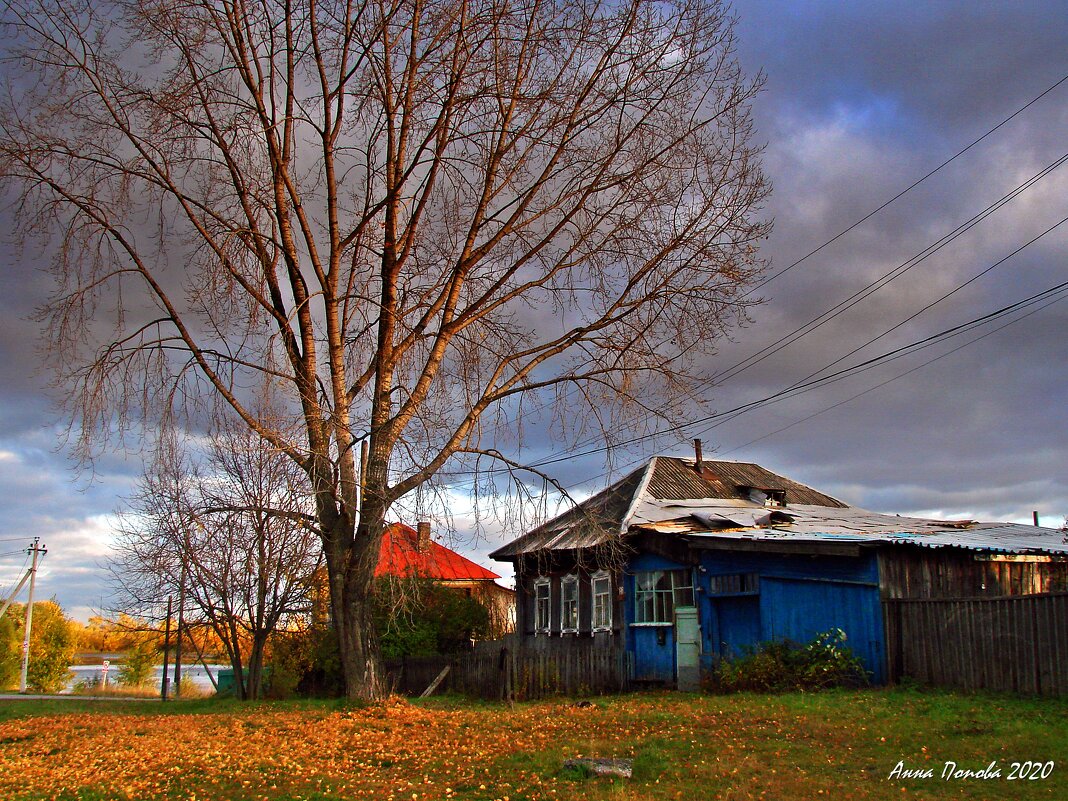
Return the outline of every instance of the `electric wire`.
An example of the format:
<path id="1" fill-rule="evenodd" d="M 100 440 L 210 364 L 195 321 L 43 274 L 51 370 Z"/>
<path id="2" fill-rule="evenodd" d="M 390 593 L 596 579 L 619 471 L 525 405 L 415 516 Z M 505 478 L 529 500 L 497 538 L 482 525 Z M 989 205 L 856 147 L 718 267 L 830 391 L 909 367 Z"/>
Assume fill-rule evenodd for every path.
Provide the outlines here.
<path id="1" fill-rule="evenodd" d="M 762 398 L 742 404 L 726 411 L 714 413 L 701 418 L 640 435 L 612 446 L 592 449 L 578 453 L 563 454 L 531 463 L 530 468 L 541 468 L 573 458 L 579 458 L 630 446 L 652 438 L 671 433 L 677 433 L 690 428 L 765 406 L 839 381 L 849 376 L 861 373 L 932 346 L 940 341 L 960 335 L 979 326 L 1050 298 L 1068 293 L 1068 281 L 1053 286 L 1036 294 L 911 343 L 891 350 L 877 356 L 823 377 L 812 380 L 805 384 L 783 389 Z M 483 472 L 508 472 L 502 468 L 495 468 Z M 965 343 L 962 347 L 986 337 L 985 335 Z"/>
<path id="2" fill-rule="evenodd" d="M 722 452 L 720 455 L 726 455 L 748 447 L 756 443 L 783 432 L 870 393 L 956 352 L 969 345 L 979 341 L 1045 309 L 1066 298 L 1067 286 L 1059 295 L 1026 314 L 938 356 L 849 397 L 792 422 L 773 431 Z"/>
<path id="3" fill-rule="evenodd" d="M 699 388 L 710 386 L 714 383 L 723 383 L 801 339 L 877 292 L 927 259 L 985 220 L 1068 161 L 1068 154 L 1065 154 L 936 241 L 931 243 L 910 258 L 835 305 L 746 358 L 726 369 L 714 374 L 699 384 Z"/>
<path id="4" fill-rule="evenodd" d="M 1008 254 L 887 331 L 805 378 L 771 395 L 726 411 L 666 428 L 661 428 L 612 445 L 585 450 L 579 450 L 597 439 L 589 438 L 559 453 L 551 458 L 531 463 L 529 467 L 536 469 L 569 459 L 604 453 L 615 448 L 624 448 L 649 439 L 715 420 L 721 424 L 755 408 L 837 381 L 856 372 L 864 372 L 879 362 L 902 351 L 936 340 L 958 329 L 953 328 L 890 352 L 821 378 L 815 378 L 821 373 L 895 330 L 1004 263 L 1067 222 L 1067 216 L 1018 247 Z M 510 472 L 508 468 L 500 467 L 480 471 L 483 476 Z M 1017 304 L 1010 305 L 992 313 L 996 316 L 1015 309 Z M 451 471 L 449 475 L 473 475 L 473 470 Z M 453 487 L 471 486 L 474 482 L 452 482 Z M 989 318 L 985 315 L 963 325 L 970 325 Z M 1063 163 L 1068 158 L 1067 154 L 1053 164 Z"/>
<path id="5" fill-rule="evenodd" d="M 3 590 L 0 590 L 0 599 L 6 599 L 11 590 L 21 579 L 21 577 L 25 571 L 30 560 L 31 553 L 27 549 L 26 556 L 22 565 L 16 572 L 16 578 L 11 581 L 4 586 Z"/>
<path id="6" fill-rule="evenodd" d="M 1037 304 L 1042 304 L 1037 308 L 992 330 L 965 342 L 954 348 L 847 398 L 839 401 L 774 431 L 723 452 L 720 456 L 734 452 L 795 426 L 877 390 L 924 367 L 1029 317 L 1068 297 L 1068 282 L 1064 282 L 1024 299 L 909 345 L 880 357 L 878 362 L 891 362 L 943 340 L 965 333 L 993 320 Z M 622 473 L 646 460 L 644 456 L 624 463 L 618 470 Z M 751 408 L 759 408 L 782 399 L 777 394 L 768 398 L 768 403 L 758 401 L 750 404 Z M 880 365 L 872 364 L 857 365 L 859 374 Z M 704 434 L 726 421 L 721 421 L 694 433 Z M 577 489 L 587 482 L 582 482 L 571 489 Z M 680 427 L 689 427 L 689 422 Z M 828 383 L 836 383 L 837 379 Z M 731 410 L 723 414 L 731 414 Z"/>
<path id="7" fill-rule="evenodd" d="M 877 292 L 984 221 L 1068 161 L 1068 153 L 1066 153 L 937 240 L 931 243 L 907 260 L 801 326 L 727 369 L 695 383 L 693 392 L 699 392 L 715 383 L 722 384 L 811 333 Z M 849 356 L 903 325 L 1006 261 L 1021 250 L 1044 236 L 1064 222 L 1062 221 L 1013 251 L 1003 259 L 992 265 L 975 277 L 933 302 L 924 307 L 894 328 L 875 338 L 818 371 L 814 375 L 839 363 Z M 570 450 L 578 450 L 601 439 L 594 436 L 575 443 Z M 447 475 L 473 474 L 474 470 L 450 471 Z M 507 468 L 496 468 L 501 472 L 507 472 Z"/>
<path id="8" fill-rule="evenodd" d="M 797 383 L 801 383 L 838 364 L 867 347 L 892 333 L 921 315 L 938 304 L 960 291 L 1003 264 L 1024 249 L 1053 231 L 1068 221 L 1067 216 L 1044 231 L 966 281 L 927 304 L 914 313 L 885 331 L 861 345 L 854 348 L 846 354 L 815 372 L 801 379 Z"/>
<path id="9" fill-rule="evenodd" d="M 824 243 L 754 286 L 744 294 L 743 298 L 764 286 L 823 250 L 838 239 L 855 229 L 967 152 L 1068 80 L 1068 75 L 1065 75 L 1038 95 L 960 150 L 872 211 Z"/>
<path id="10" fill-rule="evenodd" d="M 817 247 L 749 289 L 738 298 L 741 300 L 820 252 L 873 217 L 982 142 L 1067 81 L 1068 75 L 1064 75 L 1037 95 L 942 162 L 883 203 Z M 1068 156 L 1066 155 L 1015 190 L 1016 195 L 1060 165 Z M 506 426 L 518 423 L 525 414 L 520 411 L 513 416 L 495 423 L 489 433 L 495 432 Z M 721 374 L 708 378 L 706 384 L 724 380 Z M 450 471 L 450 475 L 470 474 L 475 471 Z M 568 389 L 563 397 L 571 396 L 577 389 Z M 545 407 L 538 405 L 534 411 L 540 411 Z M 993 205 L 1001 208 L 998 201 Z"/>

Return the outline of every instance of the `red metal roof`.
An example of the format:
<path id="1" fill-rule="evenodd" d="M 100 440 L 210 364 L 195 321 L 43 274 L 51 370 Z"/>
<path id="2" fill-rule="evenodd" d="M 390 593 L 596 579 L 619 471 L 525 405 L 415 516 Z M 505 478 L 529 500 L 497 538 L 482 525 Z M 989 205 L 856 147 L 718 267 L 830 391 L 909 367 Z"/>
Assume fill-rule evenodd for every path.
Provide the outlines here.
<path id="1" fill-rule="evenodd" d="M 405 577 L 416 576 L 437 580 L 493 580 L 501 577 L 452 550 L 432 541 L 425 553 L 418 550 L 418 534 L 416 530 L 402 523 L 393 523 L 388 526 L 382 540 L 379 562 L 375 572 L 376 576 L 392 575 Z"/>

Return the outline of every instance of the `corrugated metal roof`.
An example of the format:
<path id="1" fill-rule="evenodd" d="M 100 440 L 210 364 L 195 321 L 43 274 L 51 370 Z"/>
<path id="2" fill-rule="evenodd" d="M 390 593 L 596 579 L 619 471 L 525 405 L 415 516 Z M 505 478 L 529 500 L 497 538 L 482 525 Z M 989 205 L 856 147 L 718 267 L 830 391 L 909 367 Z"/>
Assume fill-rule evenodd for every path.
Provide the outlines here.
<path id="1" fill-rule="evenodd" d="M 607 541 L 632 525 L 653 520 L 661 521 L 671 519 L 671 512 L 650 512 L 665 505 L 660 502 L 678 501 L 676 517 L 688 517 L 692 507 L 727 503 L 744 506 L 747 502 L 743 487 L 785 491 L 788 508 L 797 503 L 846 509 L 843 502 L 753 464 L 710 460 L 703 461 L 704 470 L 699 474 L 695 469 L 694 460 L 671 457 L 654 457 L 646 466 L 631 473 L 605 490 L 490 554 L 495 560 L 509 560 L 520 554 L 544 550 L 560 550 L 590 547 Z"/>
<path id="2" fill-rule="evenodd" d="M 699 475 L 695 468 L 695 460 L 672 457 L 656 457 L 655 471 L 649 483 L 647 495 L 657 499 L 671 499 L 676 500 L 745 497 L 742 488 L 756 488 L 766 490 L 779 490 L 785 492 L 787 505 L 808 504 L 835 507 L 846 507 L 845 503 L 805 485 L 772 472 L 754 463 L 703 460 L 703 470 Z"/>
<path id="3" fill-rule="evenodd" d="M 508 560 L 520 554 L 546 550 L 561 550 L 591 547 L 602 543 L 619 533 L 621 524 L 642 482 L 646 469 L 644 467 L 629 474 L 605 490 L 491 553 L 489 557 L 498 560 Z"/>
<path id="4" fill-rule="evenodd" d="M 418 549 L 418 532 L 403 523 L 394 523 L 389 526 L 383 536 L 379 561 L 375 572 L 376 576 L 418 577 L 442 581 L 454 580 L 491 581 L 501 577 L 456 552 L 432 540 L 425 552 Z"/>
<path id="5" fill-rule="evenodd" d="M 725 530 L 701 531 L 699 521 L 687 521 L 683 532 L 696 543 L 713 540 L 738 540 L 796 542 L 845 542 L 871 544 L 910 544 L 933 548 L 950 547 L 1015 554 L 1030 553 L 1068 555 L 1068 533 L 1062 530 L 1008 523 L 975 523 L 971 521 L 942 521 L 876 513 L 854 507 L 832 510 L 822 507 L 792 507 L 787 510 L 795 519 L 788 524 L 765 527 L 741 527 Z M 723 507 L 724 514 L 739 517 L 737 507 Z M 653 522 L 649 526 L 657 530 L 663 525 Z"/>

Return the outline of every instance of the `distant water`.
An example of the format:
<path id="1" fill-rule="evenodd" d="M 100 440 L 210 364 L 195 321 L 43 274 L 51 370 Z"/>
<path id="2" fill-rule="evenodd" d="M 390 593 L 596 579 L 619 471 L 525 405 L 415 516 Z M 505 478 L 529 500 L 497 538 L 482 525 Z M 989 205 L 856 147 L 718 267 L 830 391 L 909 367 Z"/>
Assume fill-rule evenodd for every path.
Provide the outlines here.
<path id="1" fill-rule="evenodd" d="M 70 670 L 72 675 L 63 692 L 70 692 L 78 683 L 86 683 L 93 680 L 100 681 L 103 673 L 103 665 L 99 663 L 88 665 L 71 665 Z M 181 675 L 183 680 L 190 676 L 198 688 L 208 691 L 212 691 L 213 687 L 204 667 L 198 663 L 193 665 L 183 664 Z M 118 683 L 119 667 L 120 663 L 112 660 L 107 677 L 108 685 L 112 686 Z M 152 681 L 155 687 L 161 687 L 163 668 L 161 663 L 154 668 Z M 229 669 L 230 665 L 216 664 L 210 664 L 206 667 L 211 670 L 212 676 L 217 677 L 220 670 Z M 173 663 L 168 666 L 168 672 L 171 678 L 171 686 L 173 692 L 174 668 Z"/>

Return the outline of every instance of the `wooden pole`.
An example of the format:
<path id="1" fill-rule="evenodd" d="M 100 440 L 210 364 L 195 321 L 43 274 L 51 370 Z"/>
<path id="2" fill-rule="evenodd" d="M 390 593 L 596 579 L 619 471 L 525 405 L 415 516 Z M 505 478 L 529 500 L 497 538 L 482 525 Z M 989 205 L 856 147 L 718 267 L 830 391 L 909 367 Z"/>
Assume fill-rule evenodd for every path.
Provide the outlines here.
<path id="1" fill-rule="evenodd" d="M 33 601 L 39 553 L 45 549 L 38 547 L 39 538 L 35 537 L 31 548 L 33 561 L 30 569 L 28 597 L 25 615 L 24 640 L 22 652 L 22 657 L 19 692 L 24 694 L 27 690 L 29 655 L 30 649 L 33 608 Z"/>
<path id="2" fill-rule="evenodd" d="M 184 626 L 184 607 L 185 587 L 187 567 L 183 561 L 181 573 L 179 592 L 178 617 L 177 621 L 174 670 L 174 694 L 176 698 L 180 697 L 182 662 L 182 638 Z"/>
<path id="3" fill-rule="evenodd" d="M 161 698 L 163 702 L 167 701 L 168 695 L 168 684 L 169 682 L 168 669 L 172 607 L 172 597 L 168 595 L 167 611 L 165 625 L 165 637 L 163 659 L 163 673 L 161 691 Z"/>

